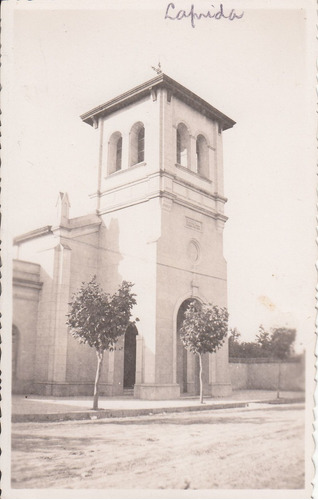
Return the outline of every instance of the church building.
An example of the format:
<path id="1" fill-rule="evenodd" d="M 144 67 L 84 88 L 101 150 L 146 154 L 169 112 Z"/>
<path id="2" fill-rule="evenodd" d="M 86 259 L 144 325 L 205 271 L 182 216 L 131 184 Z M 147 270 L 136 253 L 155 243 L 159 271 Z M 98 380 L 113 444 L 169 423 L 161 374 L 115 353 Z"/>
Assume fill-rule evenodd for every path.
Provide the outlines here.
<path id="1" fill-rule="evenodd" d="M 99 161 L 93 212 L 76 218 L 70 218 L 68 194 L 60 192 L 57 204 L 58 216 L 55 223 L 14 238 L 18 257 L 13 264 L 12 385 L 14 392 L 58 396 L 92 395 L 97 361 L 95 351 L 73 339 L 66 326 L 66 317 L 72 295 L 95 275 L 105 291 L 114 293 L 123 280 L 132 282 L 137 302 L 132 316 L 139 319 L 135 326 L 130 326 L 117 344 L 121 349 L 105 353 L 100 388 L 100 395 L 115 396 L 130 394 L 142 399 L 171 399 L 199 393 L 199 363 L 197 357 L 183 349 L 178 332 L 187 306 L 191 300 L 227 306 L 227 279 L 226 264 L 223 254 L 223 229 L 227 218 L 224 214 L 222 136 L 235 122 L 186 88 L 160 71 L 154 78 L 83 114 L 81 118 L 87 125 L 95 128 L 99 138 Z M 203 364 L 204 395 L 225 396 L 231 392 L 227 341 L 217 353 L 204 355 Z"/>

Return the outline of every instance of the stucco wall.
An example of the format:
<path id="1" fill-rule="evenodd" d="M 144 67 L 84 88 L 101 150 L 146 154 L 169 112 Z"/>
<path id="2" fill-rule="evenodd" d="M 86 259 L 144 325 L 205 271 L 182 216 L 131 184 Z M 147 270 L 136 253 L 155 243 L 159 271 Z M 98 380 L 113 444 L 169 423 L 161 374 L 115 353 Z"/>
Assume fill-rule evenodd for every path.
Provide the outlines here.
<path id="1" fill-rule="evenodd" d="M 262 363 L 258 362 L 240 363 L 230 362 L 230 370 L 232 386 L 233 389 L 254 389 L 275 390 L 277 387 L 279 364 L 275 362 L 266 362 Z M 281 377 L 280 388 L 283 390 L 305 390 L 305 377 L 304 362 L 286 362 L 281 364 Z"/>
<path id="2" fill-rule="evenodd" d="M 161 236 L 158 241 L 157 286 L 157 309 L 156 348 L 158 355 L 156 363 L 156 377 L 166 383 L 175 382 L 178 360 L 176 323 L 178 310 L 184 300 L 192 297 L 196 297 L 204 302 L 210 302 L 222 306 L 226 306 L 226 263 L 223 257 L 222 240 L 222 233 L 218 231 L 216 221 L 210 217 L 199 212 L 187 208 L 175 202 L 165 207 L 162 212 L 162 225 Z M 218 353 L 205 361 L 205 384 L 207 388 L 212 383 L 224 383 L 229 382 L 227 348 L 225 345 Z M 199 230 L 187 224 L 187 217 L 195 218 L 199 224 Z M 192 253 L 191 244 L 195 240 L 198 251 L 198 258 Z M 191 369 L 189 360 L 188 367 Z"/>
<path id="3" fill-rule="evenodd" d="M 155 342 L 156 314 L 156 272 L 157 240 L 160 230 L 160 203 L 158 199 L 152 199 L 145 203 L 138 204 L 102 215 L 104 235 L 102 237 L 101 246 L 107 249 L 100 252 L 99 276 L 103 285 L 107 281 L 107 289 L 111 292 L 115 291 L 123 280 L 129 281 L 134 284 L 133 291 L 136 295 L 137 304 L 133 311 L 133 318 L 138 318 L 137 328 L 142 342 L 139 346 L 137 371 L 142 372 L 142 379 L 137 383 L 155 383 L 155 360 L 156 346 Z M 123 380 L 123 359 L 122 354 L 119 350 L 115 355 L 115 368 L 113 374 L 114 386 L 118 392 Z"/>
<path id="4" fill-rule="evenodd" d="M 72 249 L 71 258 L 71 264 L 70 281 L 68 303 L 74 292 L 78 291 L 83 281 L 87 282 L 97 273 L 98 255 L 98 232 L 81 235 L 69 241 L 69 244 Z M 94 350 L 85 345 L 81 344 L 69 334 L 65 325 L 65 335 L 67 336 L 66 381 L 70 383 L 78 383 L 80 384 L 84 382 L 93 384 L 95 376 L 97 360 Z"/>
<path id="5" fill-rule="evenodd" d="M 36 339 L 36 330 L 39 296 L 41 288 L 40 277 L 40 266 L 30 262 L 14 260 L 13 265 L 13 325 L 17 329 L 15 341 L 13 358 L 15 365 L 14 372 L 14 376 L 12 381 L 13 391 L 19 393 L 28 392 L 32 392 L 35 367 Z"/>

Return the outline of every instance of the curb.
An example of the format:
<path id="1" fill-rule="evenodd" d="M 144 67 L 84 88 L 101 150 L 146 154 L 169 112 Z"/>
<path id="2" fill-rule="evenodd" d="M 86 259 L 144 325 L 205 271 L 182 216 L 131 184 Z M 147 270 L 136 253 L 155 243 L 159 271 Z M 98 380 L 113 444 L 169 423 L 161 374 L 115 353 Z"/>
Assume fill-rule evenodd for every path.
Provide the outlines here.
<path id="1" fill-rule="evenodd" d="M 275 405 L 280 404 L 288 404 L 305 403 L 305 399 L 303 398 L 278 398 L 280 399 L 275 399 L 266 401 L 267 404 Z"/>
<path id="2" fill-rule="evenodd" d="M 243 402 L 238 402 L 236 403 L 212 404 L 208 404 L 197 406 L 192 406 L 160 408 L 137 409 L 109 410 L 98 410 L 96 411 L 90 410 L 83 412 L 50 413 L 46 414 L 13 414 L 11 420 L 13 423 L 34 422 L 50 422 L 76 420 L 94 420 L 106 418 L 120 418 L 159 414 L 166 413 L 176 413 L 196 411 L 216 410 L 247 407 L 249 403 Z"/>

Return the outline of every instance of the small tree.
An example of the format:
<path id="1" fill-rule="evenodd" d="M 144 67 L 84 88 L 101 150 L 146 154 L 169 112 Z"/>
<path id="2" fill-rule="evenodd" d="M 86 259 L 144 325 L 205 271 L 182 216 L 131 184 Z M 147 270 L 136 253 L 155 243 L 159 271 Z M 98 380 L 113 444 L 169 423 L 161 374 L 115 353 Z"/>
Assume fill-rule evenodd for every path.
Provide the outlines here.
<path id="1" fill-rule="evenodd" d="M 242 356 L 241 355 L 242 350 L 241 341 L 241 334 L 237 328 L 235 327 L 236 328 L 231 328 L 229 331 L 229 336 L 228 340 L 229 340 L 228 344 L 229 348 L 229 357 L 233 358 Z"/>
<path id="2" fill-rule="evenodd" d="M 271 348 L 271 352 L 273 357 L 279 359 L 279 365 L 277 387 L 277 397 L 279 400 L 280 394 L 281 372 L 281 362 L 285 359 L 289 357 L 292 352 L 292 347 L 296 337 L 296 330 L 282 327 L 273 329 L 272 334 L 270 340 Z"/>
<path id="3" fill-rule="evenodd" d="M 200 368 L 200 403 L 203 404 L 202 358 L 202 354 L 215 352 L 223 345 L 228 331 L 228 313 L 226 308 L 222 308 L 209 304 L 201 304 L 196 301 L 192 301 L 189 305 L 185 312 L 185 317 L 180 330 L 180 337 L 186 349 L 199 356 Z"/>
<path id="4" fill-rule="evenodd" d="M 265 329 L 261 324 L 259 327 L 259 333 L 256 337 L 257 343 L 261 348 L 264 354 L 264 356 L 269 356 L 271 353 L 272 346 L 271 345 L 271 334 L 265 330 Z"/>
<path id="5" fill-rule="evenodd" d="M 97 367 L 94 388 L 93 410 L 98 410 L 99 386 L 104 350 L 114 351 L 116 343 L 119 337 L 124 334 L 129 323 L 132 307 L 136 304 L 135 295 L 131 291 L 133 284 L 125 281 L 123 281 L 121 285 L 113 295 L 104 292 L 100 286 L 96 281 L 96 275 L 87 283 L 83 283 L 79 291 L 74 294 L 71 302 L 67 321 L 71 334 L 81 343 L 87 344 L 96 350 L 97 360 Z"/>
<path id="6" fill-rule="evenodd" d="M 243 342 L 240 340 L 241 336 L 240 332 L 236 328 L 230 329 L 229 342 L 229 358 L 258 358 L 263 357 L 266 353 L 262 349 L 261 344 L 254 342 Z"/>
<path id="7" fill-rule="evenodd" d="M 233 342 L 238 343 L 240 342 L 241 334 L 237 328 L 235 327 L 230 329 L 229 341 Z"/>

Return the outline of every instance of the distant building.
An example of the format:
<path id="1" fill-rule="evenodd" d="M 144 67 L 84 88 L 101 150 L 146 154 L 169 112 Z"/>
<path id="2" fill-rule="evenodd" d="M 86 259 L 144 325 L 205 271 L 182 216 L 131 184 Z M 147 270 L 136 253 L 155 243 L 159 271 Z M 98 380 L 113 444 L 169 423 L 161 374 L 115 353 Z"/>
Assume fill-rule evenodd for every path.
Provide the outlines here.
<path id="1" fill-rule="evenodd" d="M 133 282 L 138 301 L 133 316 L 140 318 L 136 328 L 131 326 L 119 343 L 123 349 L 105 355 L 100 393 L 107 395 L 120 395 L 134 387 L 134 396 L 145 399 L 166 399 L 199 393 L 198 360 L 183 348 L 177 331 L 188 303 L 191 299 L 227 306 L 227 284 L 226 263 L 223 256 L 223 227 L 227 218 L 224 214 L 222 133 L 234 125 L 232 120 L 165 74 L 159 73 L 156 77 L 97 107 L 81 116 L 82 120 L 95 128 L 100 137 L 97 187 L 95 195 L 96 209 L 94 213 L 74 218 L 69 218 L 69 202 L 67 194 L 60 193 L 57 204 L 58 214 L 56 223 L 22 235 L 15 239 L 19 257 L 14 263 L 13 280 L 14 298 L 13 321 L 13 391 L 59 396 L 91 394 L 96 370 L 95 351 L 75 341 L 68 332 L 65 322 L 71 295 L 95 274 L 105 291 L 114 292 L 123 279 Z M 231 390 L 227 342 L 216 354 L 204 356 L 204 392 L 208 395 L 228 395 Z"/>

